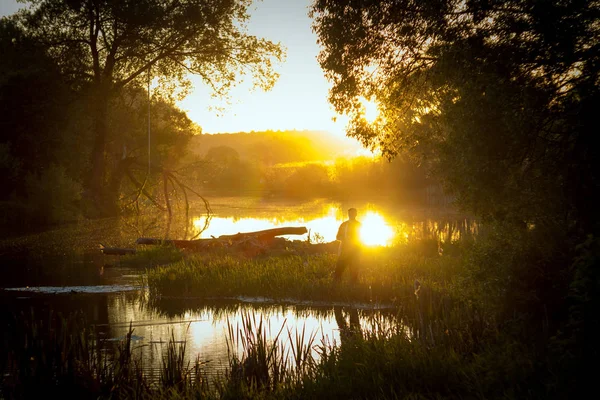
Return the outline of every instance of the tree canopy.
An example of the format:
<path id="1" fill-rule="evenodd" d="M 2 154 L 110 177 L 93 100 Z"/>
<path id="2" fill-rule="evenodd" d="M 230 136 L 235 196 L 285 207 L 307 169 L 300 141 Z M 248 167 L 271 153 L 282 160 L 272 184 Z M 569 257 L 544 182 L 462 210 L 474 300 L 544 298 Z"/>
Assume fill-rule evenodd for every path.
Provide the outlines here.
<path id="1" fill-rule="evenodd" d="M 247 10 L 251 0 L 76 0 L 30 0 L 32 7 L 18 14 L 17 18 L 30 36 L 35 38 L 47 48 L 48 52 L 59 64 L 63 73 L 79 85 L 102 83 L 109 85 L 111 90 L 118 90 L 152 69 L 152 75 L 163 80 L 174 80 L 179 84 L 186 84 L 188 72 L 199 75 L 219 94 L 224 94 L 228 87 L 237 82 L 240 74 L 251 74 L 256 80 L 256 84 L 268 90 L 278 76 L 272 68 L 272 61 L 280 59 L 282 54 L 281 46 L 245 33 L 245 23 L 249 17 Z"/>
<path id="2" fill-rule="evenodd" d="M 247 10 L 252 0 L 30 0 L 31 6 L 11 17 L 21 31 L 54 62 L 62 78 L 71 88 L 89 101 L 92 120 L 93 141 L 89 175 L 85 183 L 89 193 L 99 206 L 104 205 L 113 212 L 118 188 L 110 178 L 115 169 L 108 163 L 107 144 L 111 135 L 108 113 L 110 104 L 126 86 L 145 87 L 149 79 L 158 79 L 163 97 L 184 93 L 189 84 L 188 74 L 198 74 L 212 89 L 215 96 L 226 96 L 229 88 L 249 75 L 257 87 L 267 90 L 273 85 L 277 77 L 273 63 L 282 59 L 283 51 L 279 45 L 247 34 L 245 24 L 249 17 Z"/>
<path id="3" fill-rule="evenodd" d="M 417 157 L 446 182 L 448 188 L 456 193 L 462 204 L 481 215 L 501 219 L 510 217 L 539 225 L 557 223 L 589 231 L 597 220 L 596 202 L 598 150 L 593 144 L 597 124 L 594 110 L 600 96 L 600 3 L 596 1 L 456 0 L 384 0 L 317 0 L 313 5 L 314 28 L 323 47 L 318 60 L 333 86 L 329 98 L 336 110 L 352 117 L 348 133 L 372 148 L 380 148 L 390 159 L 403 151 Z M 373 123 L 367 123 L 363 115 L 364 101 L 377 102 L 380 114 Z"/>

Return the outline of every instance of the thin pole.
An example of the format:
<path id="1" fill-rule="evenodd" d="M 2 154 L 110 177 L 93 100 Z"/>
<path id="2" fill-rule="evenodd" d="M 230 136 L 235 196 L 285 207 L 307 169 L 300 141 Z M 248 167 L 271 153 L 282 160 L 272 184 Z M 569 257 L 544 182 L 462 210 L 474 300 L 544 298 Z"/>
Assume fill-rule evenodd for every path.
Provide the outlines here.
<path id="1" fill-rule="evenodd" d="M 149 66 L 148 69 L 147 85 L 148 105 L 148 119 L 147 123 L 148 135 L 148 175 L 150 174 L 151 164 L 151 128 L 151 98 L 150 94 L 151 72 L 151 66 Z"/>

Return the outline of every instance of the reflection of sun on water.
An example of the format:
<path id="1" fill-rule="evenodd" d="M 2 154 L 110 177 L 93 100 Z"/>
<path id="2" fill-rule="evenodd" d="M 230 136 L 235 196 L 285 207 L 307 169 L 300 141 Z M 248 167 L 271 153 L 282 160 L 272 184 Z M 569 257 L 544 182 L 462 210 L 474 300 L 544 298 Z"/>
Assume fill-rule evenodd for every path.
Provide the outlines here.
<path id="1" fill-rule="evenodd" d="M 382 216 L 374 212 L 369 211 L 359 219 L 362 225 L 360 234 L 361 236 L 361 241 L 368 246 L 384 246 L 389 244 L 394 235 L 392 228 L 387 224 Z"/>
<path id="2" fill-rule="evenodd" d="M 325 211 L 321 217 L 310 219 L 298 218 L 287 220 L 251 218 L 222 218 L 216 217 L 212 218 L 208 227 L 199 237 L 206 238 L 235 234 L 239 232 L 248 232 L 285 226 L 305 226 L 311 234 L 311 240 L 317 241 L 321 240 L 325 242 L 335 241 L 338 228 L 342 222 L 337 215 L 337 208 L 331 207 Z M 368 211 L 363 214 L 359 214 L 357 219 L 361 222 L 361 242 L 368 246 L 384 246 L 389 245 L 394 236 L 394 232 L 381 215 L 373 211 Z M 199 230 L 204 228 L 205 218 L 198 218 L 193 221 L 195 229 Z M 305 236 L 290 235 L 285 237 L 294 240 L 304 240 Z"/>

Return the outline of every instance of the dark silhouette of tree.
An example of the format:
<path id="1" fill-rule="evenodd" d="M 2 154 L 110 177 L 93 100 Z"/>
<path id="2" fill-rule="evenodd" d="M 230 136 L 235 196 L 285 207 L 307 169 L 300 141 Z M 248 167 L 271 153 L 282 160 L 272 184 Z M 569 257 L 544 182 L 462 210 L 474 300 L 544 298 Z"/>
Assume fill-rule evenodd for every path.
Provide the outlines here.
<path id="1" fill-rule="evenodd" d="M 597 193 L 598 149 L 593 144 L 597 127 L 595 112 L 599 100 L 600 58 L 599 3 L 586 1 L 517 1 L 365 0 L 317 0 L 313 7 L 314 27 L 323 49 L 318 59 L 332 85 L 330 101 L 338 111 L 353 117 L 348 134 L 359 139 L 368 147 L 380 149 L 389 159 L 404 151 L 415 156 L 446 183 L 461 203 L 482 216 L 499 220 L 571 227 L 580 232 L 596 231 L 598 222 Z M 361 109 L 363 98 L 377 101 L 382 115 L 373 123 L 366 122 Z"/>
<path id="2" fill-rule="evenodd" d="M 22 180 L 25 175 L 57 162 L 56 151 L 60 146 L 66 146 L 64 131 L 66 130 L 66 111 L 72 98 L 72 94 L 60 79 L 60 75 L 52 60 L 46 56 L 44 50 L 28 39 L 14 23 L 3 18 L 0 22 L 0 100 L 0 141 L 6 151 L 7 170 L 2 174 L 7 179 L 3 188 L 3 197 L 22 193 Z"/>
<path id="3" fill-rule="evenodd" d="M 28 38 L 13 21 L 3 18 L 0 22 L 0 107 L 0 171 L 2 177 L 2 185 L 0 221 L 7 232 L 20 232 L 42 224 L 70 221 L 77 218 L 81 187 L 79 183 L 82 166 L 78 161 L 85 152 L 87 135 L 85 129 L 81 129 L 79 138 L 75 134 L 76 123 L 72 125 L 70 115 L 77 110 L 74 94 L 65 83 L 52 59 L 47 56 L 44 49 Z"/>
<path id="4" fill-rule="evenodd" d="M 270 88 L 277 76 L 272 67 L 272 61 L 281 59 L 282 53 L 279 45 L 247 34 L 243 25 L 248 18 L 247 9 L 252 2 L 248 0 L 123 0 L 31 0 L 32 7 L 16 14 L 13 19 L 18 22 L 27 35 L 46 49 L 47 55 L 55 61 L 62 76 L 77 90 L 88 93 L 93 99 L 93 150 L 91 154 L 91 169 L 87 183 L 90 194 L 106 212 L 115 213 L 118 195 L 107 181 L 106 153 L 109 130 L 108 117 L 110 101 L 127 85 L 142 86 L 149 74 L 165 83 L 175 82 L 184 88 L 188 85 L 187 74 L 197 74 L 212 87 L 215 95 L 226 95 L 229 88 L 244 75 L 251 75 L 258 86 L 264 89 Z"/>
<path id="5" fill-rule="evenodd" d="M 591 371 L 583 366 L 593 363 L 600 351 L 596 338 L 599 333 L 590 305 L 599 303 L 598 261 L 599 194 L 598 107 L 600 100 L 600 3 L 596 1 L 478 0 L 456 1 L 444 0 L 317 0 L 313 5 L 314 28 L 323 47 L 318 60 L 332 84 L 330 101 L 338 111 L 351 115 L 349 135 L 360 139 L 365 146 L 381 149 L 388 158 L 407 153 L 419 160 L 454 193 L 459 203 L 490 223 L 489 237 L 471 248 L 466 280 L 481 288 L 480 297 L 497 310 L 497 317 L 515 330 L 514 336 L 538 349 L 554 347 L 556 366 L 563 364 L 563 354 L 571 354 L 569 370 L 563 370 L 561 393 L 573 396 L 572 389 L 584 394 L 594 380 Z M 372 124 L 366 121 L 362 107 L 365 99 L 377 102 L 381 114 Z M 539 333 L 542 325 L 547 336 L 556 335 L 552 342 Z"/>

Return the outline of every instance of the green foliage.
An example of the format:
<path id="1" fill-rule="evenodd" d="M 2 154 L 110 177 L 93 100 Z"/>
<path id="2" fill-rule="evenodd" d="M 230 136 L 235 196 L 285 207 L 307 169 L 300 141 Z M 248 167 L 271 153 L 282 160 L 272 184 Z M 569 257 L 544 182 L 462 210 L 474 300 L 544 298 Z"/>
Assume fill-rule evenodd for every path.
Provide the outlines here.
<path id="1" fill-rule="evenodd" d="M 16 19 L 32 37 L 40 41 L 56 59 L 63 73 L 75 83 L 82 86 L 93 81 L 93 77 L 107 79 L 100 84 L 114 84 L 117 90 L 137 79 L 150 65 L 165 84 L 174 79 L 185 83 L 185 75 L 189 72 L 198 74 L 220 94 L 235 82 L 244 68 L 256 79 L 256 85 L 267 88 L 273 85 L 276 75 L 271 69 L 271 62 L 280 58 L 282 53 L 278 45 L 246 34 L 241 24 L 248 19 L 247 9 L 250 1 L 218 1 L 206 2 L 194 0 L 178 1 L 163 1 L 145 0 L 141 3 L 95 1 L 65 2 L 58 0 L 32 0 L 33 7 L 19 14 Z M 68 32 L 60 28 L 66 25 L 73 26 Z"/>
<path id="2" fill-rule="evenodd" d="M 192 366 L 184 363 L 185 343 L 177 344 L 171 339 L 164 356 L 160 381 L 154 381 L 140 367 L 131 350 L 131 331 L 113 357 L 96 351 L 94 338 L 80 346 L 89 335 L 81 333 L 80 325 L 30 324 L 27 318 L 18 318 L 2 332 L 10 354 L 0 354 L 2 371 L 16 359 L 20 368 L 3 377 L 3 392 L 17 398 L 39 391 L 64 393 L 97 398 L 356 398 L 507 398 L 524 399 L 561 398 L 586 382 L 570 373 L 572 349 L 589 351 L 592 359 L 596 356 L 595 333 L 582 329 L 582 322 L 593 324 L 596 309 L 598 241 L 592 237 L 579 248 L 579 256 L 573 267 L 579 272 L 572 288 L 572 329 L 563 337 L 554 339 L 555 359 L 543 357 L 545 343 L 533 346 L 514 335 L 502 312 L 493 307 L 493 302 L 502 303 L 494 287 L 486 284 L 495 277 L 486 277 L 498 264 L 477 276 L 473 263 L 478 260 L 491 260 L 500 255 L 489 244 L 467 243 L 454 256 L 430 254 L 425 244 L 405 244 L 366 252 L 360 284 L 332 287 L 330 274 L 336 260 L 331 256 L 306 256 L 292 255 L 251 260 L 229 256 L 199 255 L 169 266 L 156 267 L 148 272 L 151 297 L 190 296 L 214 297 L 248 295 L 284 299 L 356 302 L 392 302 L 398 314 L 390 325 L 376 318 L 356 326 L 360 310 L 350 309 L 350 325 L 339 306 L 333 307 L 341 341 L 335 343 L 313 336 L 307 338 L 301 328 L 294 333 L 284 325 L 278 327 L 273 340 L 267 340 L 271 327 L 255 316 L 245 315 L 240 326 L 229 325 L 229 367 L 227 373 L 207 381 L 199 361 Z M 465 287 L 461 279 L 480 284 L 483 291 L 462 293 Z M 521 262 L 515 256 L 524 252 L 518 249 L 503 258 Z M 591 377 L 593 372 L 580 365 L 582 377 Z M 31 363 L 32 353 L 35 360 L 45 354 L 44 363 Z M 482 303 L 477 296 L 488 296 L 489 303 Z M 76 349 L 93 349 L 90 356 Z M 422 285 L 415 294 L 415 278 Z M 35 374 L 27 372 L 32 364 L 37 368 Z M 470 246 L 481 246 L 470 256 Z M 525 240 L 523 235 L 509 240 Z M 56 381 L 43 377 L 56 376 Z"/>
<path id="3" fill-rule="evenodd" d="M 148 270 L 148 284 L 151 292 L 156 296 L 222 297 L 241 296 L 268 297 L 278 299 L 326 300 L 331 301 L 335 300 L 386 303 L 400 302 L 414 297 L 414 280 L 417 279 L 434 291 L 446 293 L 459 270 L 460 260 L 456 257 L 425 256 L 419 244 L 410 244 L 388 249 L 367 250 L 361 259 L 360 281 L 357 286 L 345 281 L 338 286 L 334 285 L 332 277 L 336 259 L 335 255 L 329 254 L 316 255 L 296 254 L 291 250 L 288 254 L 251 259 L 228 255 L 194 255 L 177 263 Z"/>
<path id="4" fill-rule="evenodd" d="M 307 164 L 302 167 L 295 170 L 291 175 L 287 177 L 283 183 L 282 189 L 285 196 L 293 198 L 303 198 L 311 197 L 312 193 L 318 193 L 326 196 L 328 195 L 329 183 L 330 180 L 327 166 L 316 164 Z"/>
<path id="5" fill-rule="evenodd" d="M 227 146 L 211 147 L 204 160 L 203 167 L 190 174 L 196 178 L 189 183 L 194 188 L 200 184 L 201 190 L 221 195 L 248 195 L 270 197 L 280 197 L 293 199 L 332 198 L 370 199 L 383 197 L 393 198 L 405 206 L 428 206 L 427 189 L 429 185 L 435 185 L 434 181 L 425 177 L 424 170 L 407 161 L 397 160 L 391 163 L 379 158 L 358 157 L 350 158 L 337 158 L 334 163 L 326 162 L 286 163 L 269 166 L 261 166 L 255 162 L 241 157 L 232 147 Z"/>
<path id="6" fill-rule="evenodd" d="M 576 388 L 577 393 L 584 394 L 593 388 L 595 376 L 588 366 L 594 364 L 600 354 L 600 347 L 596 339 L 600 333 L 600 326 L 597 316 L 597 311 L 600 306 L 600 240 L 596 237 L 591 236 L 577 247 L 577 253 L 571 268 L 574 273 L 574 278 L 569 287 L 568 307 L 568 324 L 551 340 L 550 351 L 552 366 L 551 370 L 556 380 L 552 383 L 554 388 L 566 396 L 571 395 L 571 388 Z"/>
<path id="7" fill-rule="evenodd" d="M 209 148 L 205 156 L 202 170 L 197 172 L 197 180 L 192 183 L 193 187 L 197 185 L 198 180 L 202 182 L 202 189 L 208 189 L 220 194 L 234 194 L 249 193 L 256 194 L 261 189 L 260 176 L 261 173 L 257 166 L 245 160 L 241 160 L 238 152 L 231 147 L 224 145 Z"/>
<path id="8" fill-rule="evenodd" d="M 31 314 L 14 316 L 2 333 L 3 346 L 0 350 L 0 371 L 2 375 L 0 382 L 3 397 L 14 399 L 38 398 L 47 396 L 54 397 L 101 399 L 106 398 L 116 399 L 135 398 L 145 399 L 164 398 L 206 398 L 210 394 L 198 361 L 191 367 L 182 363 L 186 345 L 178 347 L 173 337 L 168 343 L 168 351 L 163 357 L 160 386 L 153 382 L 143 369 L 140 360 L 134 357 L 132 342 L 133 329 L 131 325 L 124 339 L 113 348 L 104 343 L 96 331 L 89 326 L 82 314 L 71 314 L 65 317 L 53 314 L 42 317 Z"/>
<path id="9" fill-rule="evenodd" d="M 51 164 L 64 165 L 63 160 L 59 160 L 58 153 L 63 150 L 74 153 L 75 144 L 67 139 L 69 132 L 66 115 L 70 105 L 71 97 L 54 64 L 41 47 L 35 45 L 13 21 L 3 18 L 0 22 L 0 52 L 4 55 L 0 61 L 0 112 L 3 116 L 0 122 L 0 167 L 6 179 L 1 198 L 5 200 L 15 196 L 24 196 L 25 176 L 38 173 Z"/>
<path id="10" fill-rule="evenodd" d="M 389 158 L 405 152 L 420 160 L 457 195 L 459 202 L 484 218 L 535 223 L 540 230 L 546 225 L 570 225 L 587 232 L 597 228 L 597 193 L 591 191 L 597 181 L 598 155 L 593 140 L 597 125 L 593 104 L 598 102 L 599 53 L 595 44 L 599 42 L 597 25 L 599 11 L 597 3 L 576 1 L 564 3 L 525 1 L 492 2 L 474 1 L 464 3 L 449 1 L 321 1 L 313 4 L 314 26 L 323 48 L 318 60 L 333 85 L 329 99 L 337 110 L 349 114 L 352 119 L 349 134 L 359 139 L 367 146 L 381 149 Z M 374 123 L 368 124 L 362 116 L 361 98 L 377 101 L 382 114 Z"/>
<path id="11" fill-rule="evenodd" d="M 84 398 L 275 398 L 398 398 L 460 398 L 471 397 L 494 398 L 547 398 L 549 393 L 541 385 L 527 350 L 497 334 L 489 337 L 494 344 L 477 351 L 457 351 L 462 340 L 458 337 L 436 345 L 416 339 L 401 325 L 382 327 L 374 320 L 351 333 L 341 331 L 339 344 L 315 336 L 305 337 L 305 329 L 297 328 L 295 336 L 285 323 L 275 332 L 261 319 L 245 314 L 240 327 L 229 324 L 229 365 L 227 374 L 208 379 L 198 361 L 192 366 L 184 364 L 186 343 L 177 344 L 173 336 L 169 342 L 158 382 L 149 376 L 133 353 L 131 328 L 114 353 L 103 347 L 100 340 L 86 328 L 85 321 L 80 315 L 63 318 L 51 315 L 46 321 L 25 315 L 11 322 L 3 333 L 8 352 L 0 355 L 6 361 L 2 383 L 3 393 L 11 398 L 28 398 L 45 394 Z M 441 333 L 448 338 L 460 332 Z M 266 338 L 270 333 L 277 333 L 271 341 Z"/>
<path id="12" fill-rule="evenodd" d="M 38 175 L 29 175 L 25 177 L 25 186 L 27 203 L 32 207 L 34 213 L 37 217 L 37 220 L 43 224 L 51 224 L 76 220 L 80 217 L 80 213 L 78 203 L 81 198 L 82 189 L 80 184 L 67 175 L 64 168 L 56 165 L 51 165 Z"/>
<path id="13" fill-rule="evenodd" d="M 337 1 L 324 0 L 313 3 L 314 26 L 323 48 L 318 60 L 333 85 L 329 99 L 337 110 L 351 115 L 350 135 L 391 158 L 404 153 L 417 159 L 456 196 L 457 203 L 476 215 L 487 226 L 488 236 L 478 238 L 469 251 L 466 267 L 456 281 L 466 299 L 495 316 L 514 340 L 536 347 L 541 364 L 547 352 L 549 336 L 568 330 L 567 337 L 576 338 L 572 316 L 587 308 L 575 293 L 589 293 L 588 299 L 596 298 L 598 289 L 591 265 L 596 265 L 592 241 L 578 250 L 575 245 L 598 233 L 598 147 L 594 142 L 598 126 L 596 106 L 600 98 L 599 3 L 582 1 L 554 2 L 546 1 Z M 364 120 L 361 101 L 375 100 L 382 114 L 372 124 Z M 586 359 L 582 352 L 577 352 L 564 376 L 580 375 L 573 382 L 585 383 L 585 375 L 577 372 Z M 579 332 L 584 335 L 596 333 L 595 324 L 586 322 Z"/>
<path id="14" fill-rule="evenodd" d="M 127 162 L 134 162 L 139 169 L 147 170 L 148 160 L 148 129 L 150 129 L 150 160 L 154 166 L 170 169 L 180 168 L 181 164 L 180 160 L 185 156 L 188 143 L 193 136 L 200 131 L 199 127 L 192 122 L 183 111 L 176 107 L 173 101 L 156 95 L 149 99 L 147 91 L 140 87 L 131 86 L 123 89 L 115 98 L 111 99 L 109 111 L 109 137 L 108 155 L 112 163 Z M 148 113 L 150 107 L 150 121 Z"/>
<path id="15" fill-rule="evenodd" d="M 165 1 L 145 0 L 139 3 L 87 0 L 76 2 L 65 2 L 61 0 L 31 0 L 32 6 L 9 18 L 7 24 L 20 31 L 35 48 L 40 49 L 53 66 L 57 76 L 76 94 L 76 98 L 87 103 L 91 121 L 90 140 L 87 144 L 89 164 L 82 181 L 99 215 L 117 213 L 123 171 L 128 166 L 123 164 L 124 148 L 139 149 L 131 140 L 113 140 L 124 135 L 113 126 L 119 111 L 109 109 L 126 87 L 144 87 L 151 75 L 159 80 L 158 96 L 167 100 L 161 117 L 166 121 L 155 123 L 159 131 L 171 131 L 167 138 L 177 137 L 170 123 L 178 120 L 175 125 L 185 124 L 187 118 L 170 106 L 176 96 L 184 94 L 190 83 L 187 77 L 189 73 L 198 75 L 213 88 L 214 95 L 226 97 L 230 88 L 245 76 L 250 76 L 257 87 L 267 90 L 273 85 L 277 77 L 272 63 L 282 60 L 283 54 L 279 45 L 246 33 L 247 9 L 252 2 L 248 0 L 227 1 L 173 0 Z M 161 156 L 161 167 L 170 167 L 159 142 L 157 149 Z M 173 144 L 166 140 L 166 147 L 172 150 Z"/>

